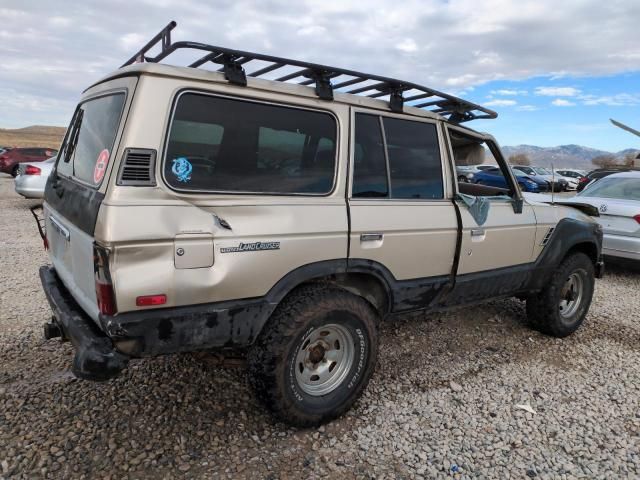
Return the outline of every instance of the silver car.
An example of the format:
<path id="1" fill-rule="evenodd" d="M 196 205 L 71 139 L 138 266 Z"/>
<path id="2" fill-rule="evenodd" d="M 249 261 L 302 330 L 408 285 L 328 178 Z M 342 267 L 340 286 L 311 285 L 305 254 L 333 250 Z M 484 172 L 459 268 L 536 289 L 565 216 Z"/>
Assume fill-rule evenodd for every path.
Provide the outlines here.
<path id="1" fill-rule="evenodd" d="M 15 191 L 26 198 L 32 199 L 43 198 L 46 183 L 49 175 L 53 169 L 55 163 L 56 157 L 52 157 L 42 162 L 36 162 L 32 163 L 24 162 L 19 164 L 18 174 L 15 179 Z"/>
<path id="2" fill-rule="evenodd" d="M 599 209 L 600 215 L 597 219 L 604 229 L 603 254 L 627 259 L 640 260 L 640 172 L 634 171 L 609 175 L 587 187 L 575 197 L 575 202 L 588 203 Z"/>

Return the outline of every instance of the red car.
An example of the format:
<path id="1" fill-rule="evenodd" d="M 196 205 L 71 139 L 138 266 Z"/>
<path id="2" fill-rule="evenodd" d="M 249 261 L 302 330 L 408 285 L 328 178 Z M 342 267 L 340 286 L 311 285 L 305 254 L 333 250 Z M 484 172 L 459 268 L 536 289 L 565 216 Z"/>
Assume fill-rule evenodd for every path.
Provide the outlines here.
<path id="1" fill-rule="evenodd" d="M 53 156 L 57 155 L 57 150 L 48 148 L 29 147 L 27 148 L 12 148 L 5 151 L 0 154 L 0 172 L 10 174 L 14 177 L 17 175 L 19 162 L 27 162 L 31 163 L 44 161 Z"/>

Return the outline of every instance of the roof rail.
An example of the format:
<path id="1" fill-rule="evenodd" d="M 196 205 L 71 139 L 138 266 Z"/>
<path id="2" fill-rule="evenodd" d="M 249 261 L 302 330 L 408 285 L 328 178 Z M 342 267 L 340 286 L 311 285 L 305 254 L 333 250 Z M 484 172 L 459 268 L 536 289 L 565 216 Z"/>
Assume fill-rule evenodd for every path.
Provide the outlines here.
<path id="1" fill-rule="evenodd" d="M 222 72 L 230 83 L 246 86 L 248 77 L 260 77 L 287 67 L 294 67 L 293 71 L 269 80 L 307 85 L 315 84 L 316 95 L 323 100 L 333 100 L 334 91 L 365 96 L 372 98 L 388 97 L 389 107 L 393 112 L 402 112 L 405 105 L 424 109 L 443 116 L 453 123 L 460 123 L 476 119 L 492 119 L 498 117 L 496 112 L 476 104 L 442 92 L 406 81 L 308 62 L 214 46 L 201 43 L 186 41 L 171 42 L 171 31 L 177 26 L 173 20 L 127 61 L 121 67 L 144 62 L 159 63 L 177 50 L 195 50 L 207 53 L 187 66 L 197 68 L 210 62 L 221 65 L 218 71 Z M 252 62 L 259 62 L 261 67 L 248 73 L 245 69 Z M 154 56 L 147 54 L 160 43 L 161 52 Z"/>

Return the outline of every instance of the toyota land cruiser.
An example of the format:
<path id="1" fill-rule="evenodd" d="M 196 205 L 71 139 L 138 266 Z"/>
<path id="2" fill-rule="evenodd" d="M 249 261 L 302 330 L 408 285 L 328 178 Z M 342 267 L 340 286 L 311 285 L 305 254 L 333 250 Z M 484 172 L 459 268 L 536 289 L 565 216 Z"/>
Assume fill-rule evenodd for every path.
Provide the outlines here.
<path id="1" fill-rule="evenodd" d="M 217 349 L 246 351 L 250 381 L 257 394 L 280 419 L 298 426 L 318 425 L 345 412 L 364 390 L 376 366 L 379 322 L 389 315 L 421 309 L 442 309 L 511 295 L 526 299 L 528 319 L 535 328 L 560 338 L 574 332 L 583 322 L 592 298 L 595 277 L 602 275 L 601 247 L 602 233 L 588 206 L 538 203 L 525 199 L 494 138 L 461 125 L 476 118 L 495 118 L 495 112 L 443 92 L 404 81 L 327 66 L 191 42 L 171 42 L 172 22 L 122 67 L 87 89 L 76 109 L 45 191 L 43 236 L 53 265 L 41 267 L 40 277 L 54 315 L 45 328 L 46 338 L 63 337 L 74 344 L 73 373 L 83 379 L 106 380 L 118 375 L 132 358 Z M 508 184 L 506 189 L 458 182 L 455 166 L 481 163 L 490 151 Z M 202 57 L 185 68 L 160 64 L 168 55 L 182 50 L 198 50 Z"/>

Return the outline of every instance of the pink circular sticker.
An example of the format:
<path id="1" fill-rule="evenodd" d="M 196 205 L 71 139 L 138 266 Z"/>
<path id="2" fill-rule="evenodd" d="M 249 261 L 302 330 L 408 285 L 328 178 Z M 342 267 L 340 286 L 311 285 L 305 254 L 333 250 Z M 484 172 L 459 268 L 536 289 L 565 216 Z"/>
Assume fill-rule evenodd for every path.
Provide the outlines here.
<path id="1" fill-rule="evenodd" d="M 100 153 L 97 159 L 94 170 L 93 179 L 95 184 L 100 183 L 104 176 L 109 159 L 109 149 L 103 149 Z"/>

